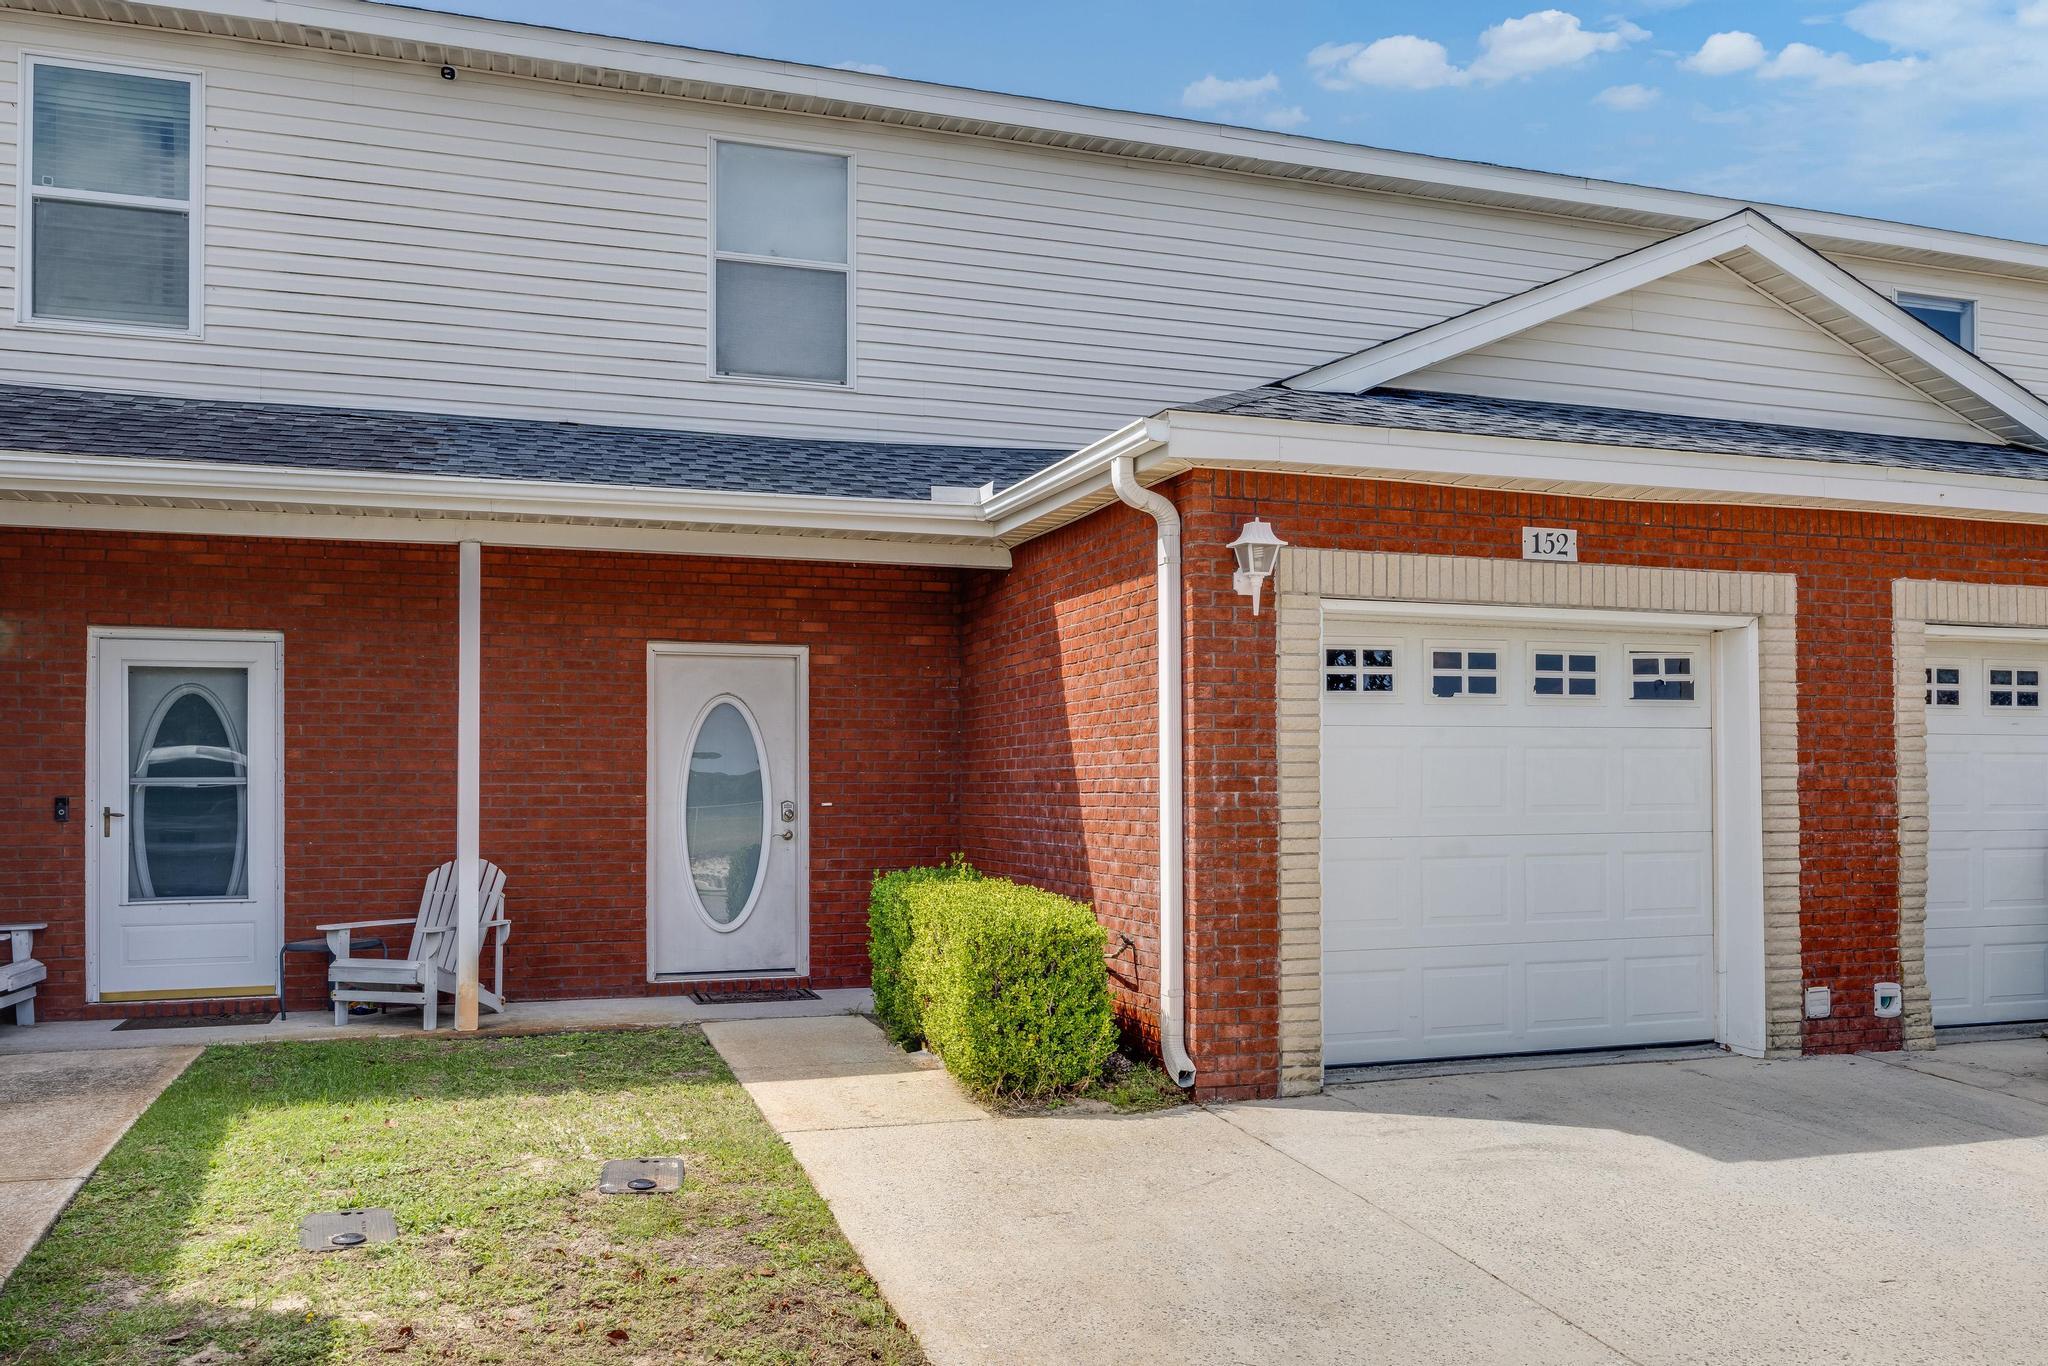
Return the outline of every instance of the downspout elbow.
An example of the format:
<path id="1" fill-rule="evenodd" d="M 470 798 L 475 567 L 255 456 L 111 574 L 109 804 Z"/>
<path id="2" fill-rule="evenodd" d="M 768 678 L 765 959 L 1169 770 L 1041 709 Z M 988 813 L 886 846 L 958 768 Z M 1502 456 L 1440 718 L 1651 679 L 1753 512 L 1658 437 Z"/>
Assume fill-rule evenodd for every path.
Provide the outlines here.
<path id="1" fill-rule="evenodd" d="M 1138 483 L 1135 456 L 1122 454 L 1111 462 L 1111 485 L 1119 500 L 1151 517 L 1156 524 L 1157 688 L 1159 795 L 1159 1027 L 1162 1062 L 1176 1086 L 1192 1087 L 1197 1071 L 1186 1049 L 1183 817 L 1181 552 L 1182 521 L 1172 501 Z"/>

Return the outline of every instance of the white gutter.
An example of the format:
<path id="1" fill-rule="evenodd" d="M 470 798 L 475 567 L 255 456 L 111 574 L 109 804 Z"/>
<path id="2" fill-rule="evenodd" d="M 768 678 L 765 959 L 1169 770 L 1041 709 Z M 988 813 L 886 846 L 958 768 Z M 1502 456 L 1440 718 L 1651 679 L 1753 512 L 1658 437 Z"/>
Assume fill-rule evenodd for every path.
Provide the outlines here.
<path id="1" fill-rule="evenodd" d="M 54 498 L 77 497 L 145 501 L 197 498 L 217 507 L 315 507 L 434 516 L 595 518 L 854 535 L 947 538 L 971 543 L 986 540 L 987 518 L 975 504 L 943 501 L 678 489 L 650 486 L 365 471 L 0 449 L 0 489 Z"/>
<path id="2" fill-rule="evenodd" d="M 1159 1027 L 1162 1062 L 1176 1085 L 1186 1088 L 1195 1082 L 1195 1066 L 1185 1044 L 1183 823 L 1184 803 L 1181 576 L 1181 521 L 1174 503 L 1138 483 L 1135 454 L 1116 455 L 1109 466 L 1112 486 L 1119 500 L 1151 516 L 1157 525 L 1156 588 L 1156 630 L 1159 797 Z"/>

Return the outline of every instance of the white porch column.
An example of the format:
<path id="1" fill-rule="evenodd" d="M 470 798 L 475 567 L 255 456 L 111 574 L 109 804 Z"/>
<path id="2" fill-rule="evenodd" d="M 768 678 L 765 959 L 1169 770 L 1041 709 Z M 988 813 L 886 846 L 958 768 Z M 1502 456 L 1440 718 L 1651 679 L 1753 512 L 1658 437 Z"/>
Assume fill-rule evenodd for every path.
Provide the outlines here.
<path id="1" fill-rule="evenodd" d="M 458 874 L 457 974 L 454 1027 L 459 1031 L 478 1029 L 480 808 L 480 694 L 481 546 L 475 541 L 463 541 L 459 547 L 457 792 L 456 847 Z"/>

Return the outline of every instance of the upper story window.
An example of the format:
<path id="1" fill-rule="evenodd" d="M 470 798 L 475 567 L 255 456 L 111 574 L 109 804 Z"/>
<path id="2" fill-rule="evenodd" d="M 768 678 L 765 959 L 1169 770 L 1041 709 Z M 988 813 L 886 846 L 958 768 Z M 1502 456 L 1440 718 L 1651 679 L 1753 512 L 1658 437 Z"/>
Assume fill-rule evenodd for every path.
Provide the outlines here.
<path id="1" fill-rule="evenodd" d="M 28 275 L 18 308 L 23 321 L 118 325 L 183 332 L 195 329 L 195 219 L 197 80 L 192 76 L 30 59 L 28 66 L 28 168 L 23 230 Z"/>
<path id="2" fill-rule="evenodd" d="M 850 164 L 843 155 L 718 140 L 714 145 L 714 250 L 713 371 L 718 375 L 845 385 L 850 382 Z"/>
<path id="3" fill-rule="evenodd" d="M 1974 300 L 1901 292 L 1895 296 L 1899 307 L 1956 344 L 1968 350 L 1974 350 Z"/>

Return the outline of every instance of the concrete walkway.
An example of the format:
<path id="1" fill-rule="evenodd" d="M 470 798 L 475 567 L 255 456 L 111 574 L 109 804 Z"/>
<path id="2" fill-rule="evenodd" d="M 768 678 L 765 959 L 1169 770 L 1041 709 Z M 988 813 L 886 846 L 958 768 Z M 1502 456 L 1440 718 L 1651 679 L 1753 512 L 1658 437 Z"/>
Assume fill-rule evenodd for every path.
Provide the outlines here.
<path id="1" fill-rule="evenodd" d="M 895 1307 L 937 1361 L 1545 1363 L 2039 1363 L 2048 1316 L 2048 1042 L 1955 1044 L 1918 1058 L 1825 1058 L 1764 1063 L 1734 1057 L 1374 1082 L 1299 1101 L 1187 1108 L 1149 1116 L 992 1117 L 857 1018 L 711 1024 L 706 1030 L 799 1159 Z"/>
<path id="2" fill-rule="evenodd" d="M 331 1010 L 303 1010 L 263 1024 L 119 1030 L 113 1020 L 46 1022 L 28 1029 L 0 1026 L 0 1057 L 10 1054 L 217 1044 L 419 1035 L 420 1011 L 409 1006 L 335 1026 Z M 871 1010 L 872 996 L 866 989 L 822 990 L 816 1000 L 700 1005 L 685 995 L 513 1003 L 504 1014 L 482 1013 L 479 1032 L 505 1035 L 662 1026 L 777 1016 L 838 1015 Z M 444 1002 L 441 1029 L 449 1032 L 453 1020 Z"/>
<path id="3" fill-rule="evenodd" d="M 0 1057 L 0 1282 L 13 1271 L 132 1123 L 201 1051 L 196 1047 L 158 1047 L 107 1052 L 46 1052 Z"/>

